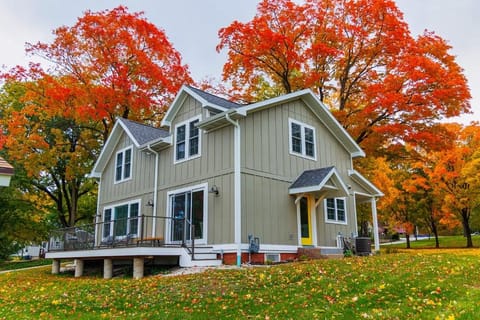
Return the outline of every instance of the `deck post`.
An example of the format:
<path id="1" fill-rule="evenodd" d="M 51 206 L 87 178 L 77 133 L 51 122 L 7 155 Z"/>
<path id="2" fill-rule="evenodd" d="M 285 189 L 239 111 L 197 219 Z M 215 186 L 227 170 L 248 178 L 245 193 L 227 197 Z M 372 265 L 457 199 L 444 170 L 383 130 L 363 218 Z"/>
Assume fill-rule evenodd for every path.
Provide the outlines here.
<path id="1" fill-rule="evenodd" d="M 75 259 L 75 277 L 81 277 L 83 275 L 84 267 L 84 261 L 81 259 Z"/>
<path id="2" fill-rule="evenodd" d="M 60 272 L 60 264 L 61 260 L 59 259 L 53 259 L 52 264 L 52 274 L 59 274 Z"/>
<path id="3" fill-rule="evenodd" d="M 142 257 L 135 257 L 133 260 L 133 278 L 135 279 L 139 279 L 143 278 L 144 274 L 144 258 Z"/>
<path id="4" fill-rule="evenodd" d="M 113 275 L 113 263 L 112 259 L 108 258 L 104 259 L 104 279 L 111 279 Z"/>

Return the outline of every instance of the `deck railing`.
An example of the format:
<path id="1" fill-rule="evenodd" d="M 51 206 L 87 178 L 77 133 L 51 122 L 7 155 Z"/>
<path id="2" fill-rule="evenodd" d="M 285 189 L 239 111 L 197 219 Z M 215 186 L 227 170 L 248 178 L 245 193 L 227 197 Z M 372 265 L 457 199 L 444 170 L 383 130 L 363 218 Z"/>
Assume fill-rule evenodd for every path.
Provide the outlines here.
<path id="1" fill-rule="evenodd" d="M 54 230 L 51 234 L 48 251 L 64 251 L 89 250 L 120 247 L 141 246 L 157 246 L 161 247 L 166 246 L 182 246 L 188 248 L 189 252 L 193 255 L 195 242 L 195 237 L 198 237 L 195 226 L 185 217 L 181 218 L 163 217 L 140 215 L 142 216 L 106 221 L 102 221 L 92 224 L 86 224 L 73 227 Z M 165 239 L 167 235 L 169 239 Z"/>

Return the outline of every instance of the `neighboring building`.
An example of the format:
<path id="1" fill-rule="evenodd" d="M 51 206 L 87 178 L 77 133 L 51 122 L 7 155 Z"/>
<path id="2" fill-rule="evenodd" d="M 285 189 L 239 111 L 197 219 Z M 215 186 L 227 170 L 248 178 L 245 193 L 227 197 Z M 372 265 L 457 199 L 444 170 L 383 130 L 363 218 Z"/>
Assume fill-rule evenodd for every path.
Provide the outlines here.
<path id="1" fill-rule="evenodd" d="M 12 175 L 13 177 L 14 171 L 14 170 L 12 166 L 1 157 L 0 158 L 0 187 L 2 187 L 9 186 L 11 178 Z"/>
<path id="2" fill-rule="evenodd" d="M 356 205 L 365 202 L 371 202 L 375 241 L 375 250 L 379 250 L 376 213 L 376 198 L 383 195 L 377 188 L 353 168 L 353 157 L 363 157 L 364 153 L 328 110 L 309 89 L 248 105 L 240 105 L 189 86 L 184 86 L 166 113 L 160 129 L 124 119 L 118 119 L 92 171 L 92 175 L 100 180 L 96 228 L 86 233 L 91 234 L 93 250 L 66 251 L 67 240 L 61 251 L 48 253 L 47 257 L 56 259 L 52 270 L 56 272 L 60 258 L 77 258 L 81 267 L 83 259 L 96 258 L 105 259 L 105 277 L 110 277 L 111 262 L 120 257 L 129 257 L 134 259 L 134 274 L 142 276 L 144 257 L 177 256 L 180 266 L 205 265 L 222 263 L 237 264 L 248 261 L 287 260 L 296 258 L 299 248 L 313 248 L 321 254 L 342 254 L 342 238 L 357 236 Z M 68 236 L 78 241 L 78 229 Z M 260 247 L 251 244 L 257 238 Z M 199 259 L 201 253 L 205 259 Z"/>

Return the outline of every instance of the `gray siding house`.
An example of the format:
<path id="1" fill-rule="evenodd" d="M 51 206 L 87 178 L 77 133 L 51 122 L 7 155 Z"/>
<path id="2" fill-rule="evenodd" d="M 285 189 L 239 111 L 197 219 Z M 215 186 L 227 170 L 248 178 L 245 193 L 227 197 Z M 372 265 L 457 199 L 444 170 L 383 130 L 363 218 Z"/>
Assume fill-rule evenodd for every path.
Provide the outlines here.
<path id="1" fill-rule="evenodd" d="M 363 157 L 364 153 L 328 110 L 309 89 L 248 105 L 240 105 L 189 86 L 183 86 L 166 114 L 159 129 L 125 119 L 118 119 L 92 171 L 92 176 L 99 179 L 98 208 L 95 227 L 92 231 L 92 246 L 82 250 L 49 252 L 48 256 L 58 261 L 63 258 L 76 258 L 81 267 L 81 260 L 90 258 L 105 259 L 105 273 L 108 278 L 112 262 L 119 257 L 131 257 L 138 272 L 143 273 L 144 256 L 178 257 L 179 266 L 208 265 L 223 263 L 236 264 L 251 261 L 258 262 L 295 259 L 300 248 L 312 248 L 323 254 L 342 253 L 342 238 L 357 236 L 357 221 L 356 208 L 359 203 L 370 202 L 374 228 L 375 250 L 379 250 L 376 213 L 376 199 L 384 194 L 353 168 L 353 157 Z"/>

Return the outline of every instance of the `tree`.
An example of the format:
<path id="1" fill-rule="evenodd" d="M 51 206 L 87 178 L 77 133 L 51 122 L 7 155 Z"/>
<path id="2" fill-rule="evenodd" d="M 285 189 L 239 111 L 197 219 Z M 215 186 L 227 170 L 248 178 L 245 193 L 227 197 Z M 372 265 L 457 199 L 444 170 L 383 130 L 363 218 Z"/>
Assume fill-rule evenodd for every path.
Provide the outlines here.
<path id="1" fill-rule="evenodd" d="M 262 99 L 262 93 L 288 93 L 302 89 L 309 88 L 316 92 L 321 100 L 328 103 L 341 123 L 361 146 L 369 152 L 377 152 L 402 140 L 407 143 L 437 145 L 436 136 L 430 129 L 435 121 L 443 117 L 455 116 L 470 110 L 469 102 L 470 94 L 465 77 L 455 60 L 446 41 L 431 32 L 426 32 L 415 39 L 411 35 L 401 13 L 392 0 L 350 0 L 344 1 L 322 0 L 308 0 L 301 5 L 289 0 L 264 0 L 259 4 L 257 14 L 251 21 L 244 23 L 236 21 L 219 31 L 220 42 L 216 50 L 227 50 L 228 58 L 223 70 L 223 79 L 231 82 L 233 96 L 240 100 L 253 101 Z"/>
<path id="2" fill-rule="evenodd" d="M 164 111 L 183 83 L 192 83 L 187 67 L 181 63 L 181 56 L 172 46 L 163 32 L 143 18 L 142 13 L 129 13 L 125 7 L 120 7 L 95 13 L 87 11 L 73 27 L 60 27 L 54 31 L 55 38 L 51 44 L 40 43 L 27 45 L 27 53 L 45 58 L 49 66 L 47 70 L 36 64 L 32 64 L 27 68 L 17 67 L 2 75 L 4 81 L 0 99 L 0 148 L 4 148 L 7 159 L 15 162 L 26 171 L 32 185 L 47 195 L 54 205 L 60 222 L 64 227 L 73 226 L 79 221 L 90 221 L 95 212 L 87 212 L 79 207 L 79 203 L 89 205 L 81 198 L 95 196 L 95 183 L 87 177 L 113 125 L 117 116 L 154 123 L 160 122 Z"/>
<path id="3" fill-rule="evenodd" d="M 435 166 L 432 172 L 432 178 L 444 199 L 443 206 L 443 210 L 447 213 L 451 213 L 461 221 L 464 235 L 467 241 L 467 247 L 473 247 L 471 235 L 470 220 L 473 214 L 480 206 L 480 178 L 478 173 L 480 172 L 480 126 L 477 124 L 472 124 L 464 127 L 458 124 L 446 124 L 445 126 L 452 132 L 456 133 L 456 138 L 453 142 L 453 148 L 435 153 Z"/>

